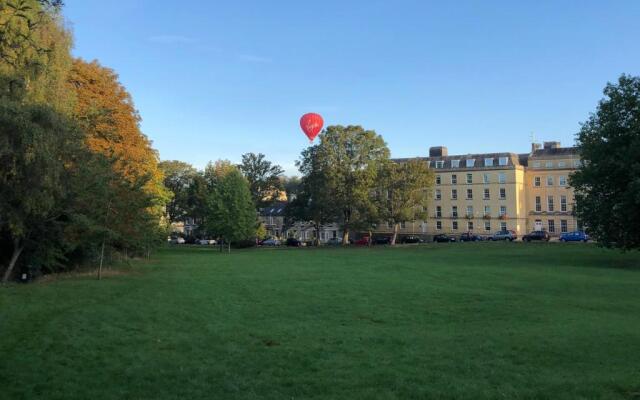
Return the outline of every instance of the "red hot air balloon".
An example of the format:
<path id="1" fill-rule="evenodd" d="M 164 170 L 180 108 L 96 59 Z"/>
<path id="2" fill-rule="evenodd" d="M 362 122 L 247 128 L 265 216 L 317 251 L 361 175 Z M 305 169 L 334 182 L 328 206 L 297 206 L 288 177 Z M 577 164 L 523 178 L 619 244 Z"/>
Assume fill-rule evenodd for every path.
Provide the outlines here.
<path id="1" fill-rule="evenodd" d="M 300 125 L 302 129 L 311 142 L 312 142 L 321 130 L 323 126 L 323 121 L 322 117 L 318 114 L 314 113 L 307 113 L 301 117 L 300 121 Z"/>

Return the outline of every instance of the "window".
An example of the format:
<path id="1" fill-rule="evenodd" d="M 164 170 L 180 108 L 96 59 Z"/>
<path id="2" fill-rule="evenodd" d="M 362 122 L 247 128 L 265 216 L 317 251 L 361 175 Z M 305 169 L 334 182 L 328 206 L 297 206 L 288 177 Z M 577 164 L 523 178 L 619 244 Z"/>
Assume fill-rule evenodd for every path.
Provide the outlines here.
<path id="1" fill-rule="evenodd" d="M 506 206 L 500 206 L 500 216 L 505 216 L 507 215 L 507 211 Z"/>
<path id="2" fill-rule="evenodd" d="M 441 191 L 440 189 L 436 189 L 435 192 L 435 199 L 437 200 L 441 200 Z"/>
<path id="3" fill-rule="evenodd" d="M 499 160 L 499 166 L 507 166 L 508 164 L 508 157 L 500 157 Z"/>
<path id="4" fill-rule="evenodd" d="M 403 229 L 407 228 L 406 227 L 406 222 L 404 221 L 403 220 L 400 224 L 400 228 Z"/>
<path id="5" fill-rule="evenodd" d="M 467 184 L 472 184 L 473 182 L 473 175 L 471 174 L 467 174 L 466 176 L 466 180 Z"/>
<path id="6" fill-rule="evenodd" d="M 553 210 L 554 212 L 554 200 L 553 196 L 548 196 L 548 211 L 552 212 Z"/>
<path id="7" fill-rule="evenodd" d="M 567 180 L 566 176 L 560 176 L 559 179 L 559 185 L 562 186 L 567 186 Z"/>
<path id="8" fill-rule="evenodd" d="M 551 233 L 555 233 L 555 221 L 553 220 L 548 220 L 548 232 Z"/>
<path id="9" fill-rule="evenodd" d="M 489 188 L 485 188 L 484 191 L 483 199 L 488 200 L 490 199 L 490 190 Z"/>
<path id="10" fill-rule="evenodd" d="M 442 207 L 440 206 L 436 206 L 436 218 L 441 218 L 442 214 Z"/>
<path id="11" fill-rule="evenodd" d="M 541 177 L 539 176 L 535 176 L 534 179 L 534 186 L 536 187 L 540 187 L 541 185 Z"/>
<path id="12" fill-rule="evenodd" d="M 442 228 L 442 221 L 436 221 L 436 228 L 437 230 L 441 230 Z"/>
<path id="13" fill-rule="evenodd" d="M 554 181 L 553 176 L 547 176 L 547 181 L 546 179 L 547 185 L 548 186 L 552 186 L 554 185 Z"/>
<path id="14" fill-rule="evenodd" d="M 494 160 L 493 158 L 485 158 L 484 161 L 484 165 L 485 167 L 489 167 L 493 166 Z"/>
<path id="15" fill-rule="evenodd" d="M 485 221 L 484 224 L 484 229 L 486 232 L 490 232 L 491 230 L 491 225 L 490 221 Z"/>
<path id="16" fill-rule="evenodd" d="M 435 164 L 436 169 L 439 169 L 444 168 L 444 161 L 440 160 L 441 161 L 436 161 Z"/>
<path id="17" fill-rule="evenodd" d="M 484 208 L 484 215 L 486 216 L 490 216 L 491 214 L 491 206 L 487 205 L 485 205 Z"/>
<path id="18" fill-rule="evenodd" d="M 473 231 L 474 227 L 474 225 L 473 221 L 468 221 L 467 223 L 467 227 L 468 231 Z"/>
<path id="19" fill-rule="evenodd" d="M 500 231 L 505 232 L 507 231 L 507 223 L 505 222 L 501 222 L 500 225 Z"/>
<path id="20" fill-rule="evenodd" d="M 460 160 L 451 160 L 451 168 L 459 168 L 460 162 Z"/>
<path id="21" fill-rule="evenodd" d="M 466 166 L 467 168 L 471 168 L 475 166 L 475 159 L 467 159 L 466 162 Z"/>
<path id="22" fill-rule="evenodd" d="M 560 168 L 564 168 L 566 165 L 567 164 L 563 161 L 559 161 L 558 163 L 558 167 Z"/>
<path id="23" fill-rule="evenodd" d="M 553 163 L 551 161 L 547 161 L 545 164 L 545 168 L 551 168 L 553 167 Z"/>
<path id="24" fill-rule="evenodd" d="M 490 181 L 490 174 L 486 173 L 484 174 L 483 175 L 483 182 L 484 184 L 488 184 Z"/>
<path id="25" fill-rule="evenodd" d="M 535 211 L 537 212 L 541 212 L 541 198 L 540 196 L 536 196 L 535 199 Z"/>
<path id="26" fill-rule="evenodd" d="M 452 206 L 452 218 L 457 218 L 458 216 L 458 210 L 457 206 Z"/>
<path id="27" fill-rule="evenodd" d="M 473 174 L 467 174 L 467 183 L 469 184 L 473 183 Z"/>
<path id="28" fill-rule="evenodd" d="M 560 220 L 561 233 L 565 233 L 568 232 L 568 221 L 566 220 Z"/>
<path id="29" fill-rule="evenodd" d="M 561 195 L 560 197 L 560 201 L 561 211 L 566 212 L 567 210 L 567 198 L 565 195 Z"/>
<path id="30" fill-rule="evenodd" d="M 458 175 L 455 174 L 451 175 L 451 183 L 452 185 L 456 185 L 457 183 L 457 176 Z"/>
<path id="31" fill-rule="evenodd" d="M 499 190 L 500 195 L 500 199 L 502 200 L 506 199 L 506 188 L 500 188 Z"/>
<path id="32" fill-rule="evenodd" d="M 576 168 L 580 168 L 582 163 L 581 162 L 580 160 L 576 160 L 574 163 L 574 167 Z"/>
<path id="33" fill-rule="evenodd" d="M 451 192 L 451 199 L 456 200 L 457 200 L 457 189 L 452 189 Z"/>
<path id="34" fill-rule="evenodd" d="M 473 190 L 471 189 L 467 189 L 467 194 L 466 199 L 473 199 Z"/>
<path id="35" fill-rule="evenodd" d="M 501 184 L 505 184 L 506 182 L 506 177 L 505 173 L 499 173 L 498 175 L 499 179 L 499 183 Z"/>
<path id="36" fill-rule="evenodd" d="M 539 168 L 541 165 L 539 161 L 537 161 L 533 163 L 533 167 L 535 168 Z"/>
<path id="37" fill-rule="evenodd" d="M 469 205 L 465 208 L 467 209 L 466 214 L 469 217 L 473 217 L 474 213 L 473 210 L 473 206 L 471 205 Z"/>
<path id="38" fill-rule="evenodd" d="M 441 183 L 441 177 L 440 175 L 436 175 L 435 180 L 436 185 L 440 185 Z"/>
<path id="39" fill-rule="evenodd" d="M 454 221 L 456 220 L 452 221 L 452 230 L 458 230 L 458 221 Z"/>

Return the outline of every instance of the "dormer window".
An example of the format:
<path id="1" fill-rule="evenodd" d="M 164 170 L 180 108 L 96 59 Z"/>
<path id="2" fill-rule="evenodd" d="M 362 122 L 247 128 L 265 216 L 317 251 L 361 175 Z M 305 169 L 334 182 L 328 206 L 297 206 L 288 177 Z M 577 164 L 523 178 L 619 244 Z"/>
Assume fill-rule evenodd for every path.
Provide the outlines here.
<path id="1" fill-rule="evenodd" d="M 508 157 L 499 157 L 499 166 L 507 166 L 508 164 Z"/>
<path id="2" fill-rule="evenodd" d="M 439 161 L 435 161 L 435 168 L 438 169 L 444 168 L 444 161 L 440 160 Z"/>
<path id="3" fill-rule="evenodd" d="M 460 162 L 460 160 L 451 160 L 451 168 L 459 168 Z"/>
<path id="4" fill-rule="evenodd" d="M 466 166 L 467 168 L 471 168 L 475 166 L 475 159 L 467 159 L 466 162 Z"/>
<path id="5" fill-rule="evenodd" d="M 489 167 L 493 166 L 494 160 L 493 158 L 485 158 L 484 161 L 484 165 L 485 167 Z"/>

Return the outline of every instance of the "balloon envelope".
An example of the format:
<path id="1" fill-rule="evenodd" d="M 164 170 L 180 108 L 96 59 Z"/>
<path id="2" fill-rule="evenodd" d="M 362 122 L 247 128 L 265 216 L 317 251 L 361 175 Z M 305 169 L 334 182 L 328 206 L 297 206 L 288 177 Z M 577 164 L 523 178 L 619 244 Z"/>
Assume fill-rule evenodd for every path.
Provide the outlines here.
<path id="1" fill-rule="evenodd" d="M 318 114 L 314 113 L 307 113 L 301 117 L 300 121 L 300 125 L 303 131 L 309 139 L 312 142 L 321 130 L 323 126 L 323 121 L 322 117 Z"/>

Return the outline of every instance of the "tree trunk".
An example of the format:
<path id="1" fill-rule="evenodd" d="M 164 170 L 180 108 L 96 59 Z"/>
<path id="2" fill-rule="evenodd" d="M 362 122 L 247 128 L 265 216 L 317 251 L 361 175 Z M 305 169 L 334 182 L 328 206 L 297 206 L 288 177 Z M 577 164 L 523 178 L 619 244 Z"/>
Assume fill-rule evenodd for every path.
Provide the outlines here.
<path id="1" fill-rule="evenodd" d="M 316 246 L 319 247 L 320 245 L 320 229 L 321 229 L 319 224 L 316 224 L 316 239 L 315 237 Z"/>
<path id="2" fill-rule="evenodd" d="M 5 272 L 2 279 L 2 283 L 6 283 L 11 276 L 18 259 L 24 248 L 24 246 L 19 239 L 14 239 L 14 246 L 13 253 L 6 271 Z"/>
<path id="3" fill-rule="evenodd" d="M 101 280 L 104 256 L 105 244 L 106 238 L 103 238 L 102 244 L 101 247 L 101 251 L 99 267 L 98 272 L 98 280 Z"/>
<path id="4" fill-rule="evenodd" d="M 342 244 L 344 245 L 348 245 L 349 243 L 349 232 L 346 228 L 343 233 L 343 240 Z"/>
<path id="5" fill-rule="evenodd" d="M 398 232 L 399 224 L 397 223 L 394 224 L 394 228 L 393 235 L 391 241 L 391 245 L 395 245 L 396 243 Z"/>
<path id="6" fill-rule="evenodd" d="M 370 229 L 368 232 L 369 236 L 368 237 L 368 246 L 370 247 L 372 243 L 372 232 Z"/>

